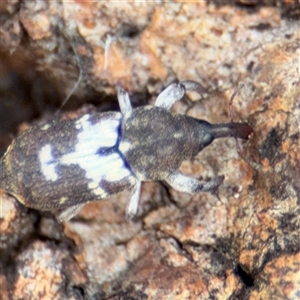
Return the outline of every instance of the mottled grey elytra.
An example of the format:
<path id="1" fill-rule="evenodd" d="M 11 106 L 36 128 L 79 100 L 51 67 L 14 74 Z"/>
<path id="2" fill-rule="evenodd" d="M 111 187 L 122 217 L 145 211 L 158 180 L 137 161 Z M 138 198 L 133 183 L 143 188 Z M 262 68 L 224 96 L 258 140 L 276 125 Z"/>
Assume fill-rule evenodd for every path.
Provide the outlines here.
<path id="1" fill-rule="evenodd" d="M 50 211 L 58 215 L 58 220 L 65 221 L 75 216 L 87 202 L 98 200 L 117 194 L 127 189 L 131 189 L 131 193 L 127 207 L 127 215 L 132 218 L 137 212 L 141 186 L 142 181 L 164 180 L 176 190 L 192 194 L 204 191 L 211 191 L 218 187 L 224 180 L 224 176 L 219 176 L 207 182 L 201 182 L 197 179 L 188 177 L 180 173 L 178 169 L 184 160 L 193 158 L 216 138 L 231 137 L 246 139 L 253 132 L 251 127 L 246 123 L 211 124 L 205 121 L 186 116 L 169 112 L 173 104 L 184 96 L 186 89 L 202 93 L 206 90 L 198 83 L 191 81 L 186 81 L 179 83 L 173 83 L 162 92 L 157 98 L 154 106 L 144 106 L 133 109 L 131 105 L 128 93 L 118 85 L 118 98 L 121 112 L 90 113 L 76 119 L 64 120 L 54 120 L 46 124 L 33 126 L 19 136 L 14 140 L 1 160 L 0 187 L 9 193 L 26 206 L 39 210 Z"/>

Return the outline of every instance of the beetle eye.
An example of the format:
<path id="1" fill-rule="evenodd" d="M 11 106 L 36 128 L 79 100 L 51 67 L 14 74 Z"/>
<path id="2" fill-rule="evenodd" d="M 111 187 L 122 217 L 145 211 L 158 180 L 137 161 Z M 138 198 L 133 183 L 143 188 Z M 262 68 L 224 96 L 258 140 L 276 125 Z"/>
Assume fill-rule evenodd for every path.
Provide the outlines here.
<path id="1" fill-rule="evenodd" d="M 206 134 L 203 138 L 203 143 L 202 141 L 203 147 L 203 148 L 207 146 L 212 143 L 212 142 L 214 139 L 214 137 L 210 134 Z"/>

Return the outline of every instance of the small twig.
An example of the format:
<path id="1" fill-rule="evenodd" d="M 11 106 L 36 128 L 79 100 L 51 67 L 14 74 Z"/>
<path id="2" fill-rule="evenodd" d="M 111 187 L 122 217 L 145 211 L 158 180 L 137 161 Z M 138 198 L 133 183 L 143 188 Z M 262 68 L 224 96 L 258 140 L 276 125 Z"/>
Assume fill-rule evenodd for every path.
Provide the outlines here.
<path id="1" fill-rule="evenodd" d="M 71 40 L 70 36 L 63 30 L 60 31 L 62 32 L 69 42 L 72 48 L 75 55 L 75 56 L 79 70 L 79 73 L 78 78 L 75 84 L 71 90 L 69 92 L 66 97 L 63 101 L 60 107 L 56 113 L 56 115 L 60 112 L 63 107 L 67 102 L 78 87 L 81 81 L 83 76 L 83 72 L 81 67 L 80 62 L 79 56 L 77 51 L 76 48 Z"/>
<path id="2" fill-rule="evenodd" d="M 70 35 L 64 29 L 59 26 L 59 28 L 62 33 L 63 34 L 70 44 L 72 48 L 75 55 L 75 56 L 79 70 L 78 78 L 75 84 L 71 90 L 69 92 L 66 97 L 63 101 L 56 113 L 57 116 L 61 110 L 73 94 L 78 87 L 83 77 L 83 74 L 82 67 L 81 67 L 79 55 L 75 46 L 71 39 Z M 61 4 L 62 4 L 64 20 L 66 20 L 65 11 L 64 1 L 62 1 Z M 63 21 L 62 26 L 66 25 L 65 21 Z"/>

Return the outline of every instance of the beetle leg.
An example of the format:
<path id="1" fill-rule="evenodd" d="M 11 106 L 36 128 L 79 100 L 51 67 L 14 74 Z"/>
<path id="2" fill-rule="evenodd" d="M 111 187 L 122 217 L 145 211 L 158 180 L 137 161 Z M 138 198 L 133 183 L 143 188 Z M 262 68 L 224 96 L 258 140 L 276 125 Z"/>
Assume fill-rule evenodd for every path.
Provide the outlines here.
<path id="1" fill-rule="evenodd" d="M 65 222 L 69 220 L 78 214 L 79 212 L 86 203 L 81 203 L 83 204 L 80 204 L 69 207 L 66 209 L 62 211 L 58 214 L 57 219 L 61 222 Z"/>
<path id="2" fill-rule="evenodd" d="M 119 85 L 117 85 L 117 90 L 118 100 L 120 108 L 121 111 L 123 115 L 125 115 L 129 116 L 132 112 L 132 108 L 129 96 L 127 92 Z"/>
<path id="3" fill-rule="evenodd" d="M 200 83 L 194 81 L 188 80 L 180 83 L 185 87 L 185 89 L 188 91 L 192 91 L 196 92 L 200 95 L 206 93 L 207 93 L 207 89 L 203 87 Z"/>
<path id="4" fill-rule="evenodd" d="M 177 101 L 181 100 L 187 90 L 192 91 L 194 91 L 200 94 L 205 93 L 206 89 L 200 84 L 196 82 L 192 81 L 184 81 L 180 83 L 174 83 L 169 86 L 159 94 L 155 102 L 155 106 L 161 107 L 166 109 L 170 109 L 173 105 Z"/>
<path id="5" fill-rule="evenodd" d="M 161 107 L 166 109 L 170 109 L 173 105 L 177 101 L 181 100 L 185 93 L 185 88 L 182 84 L 178 83 L 173 83 L 161 92 L 158 96 L 155 102 L 155 106 Z"/>
<path id="6" fill-rule="evenodd" d="M 141 181 L 139 181 L 137 180 L 132 190 L 129 198 L 127 204 L 126 210 L 126 214 L 128 219 L 132 219 L 136 214 L 137 213 L 140 195 L 141 187 Z"/>
<path id="7" fill-rule="evenodd" d="M 169 185 L 178 191 L 187 193 L 191 194 L 195 194 L 202 191 L 211 191 L 215 189 L 223 182 L 224 178 L 224 176 L 219 176 L 207 182 L 202 182 L 194 178 L 189 177 L 184 175 L 177 171 L 169 175 L 166 181 Z"/>

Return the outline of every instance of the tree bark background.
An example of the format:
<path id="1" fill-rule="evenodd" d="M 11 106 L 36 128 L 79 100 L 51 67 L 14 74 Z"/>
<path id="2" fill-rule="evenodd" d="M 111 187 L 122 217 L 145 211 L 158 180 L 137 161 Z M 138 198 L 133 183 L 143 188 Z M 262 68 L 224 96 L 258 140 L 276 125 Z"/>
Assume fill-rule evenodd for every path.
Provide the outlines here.
<path id="1" fill-rule="evenodd" d="M 78 83 L 66 105 L 67 110 L 93 103 L 99 111 L 118 108 L 115 93 L 115 85 L 119 83 L 130 92 L 135 106 L 153 103 L 160 90 L 175 80 L 196 80 L 208 88 L 208 94 L 201 99 L 191 92 L 190 98 L 175 104 L 173 110 L 177 113 L 183 113 L 215 123 L 229 122 L 230 97 L 239 84 L 245 84 L 232 104 L 235 121 L 246 121 L 254 128 L 254 134 L 248 142 L 241 144 L 248 163 L 239 157 L 234 139 L 218 140 L 200 153 L 194 161 L 185 163 L 180 167 L 182 172 L 205 180 L 223 174 L 226 179 L 216 194 L 202 193 L 192 197 L 175 191 L 161 183 L 145 183 L 142 190 L 141 203 L 137 218 L 132 222 L 125 220 L 125 209 L 128 192 L 110 199 L 86 205 L 77 217 L 64 224 L 58 224 L 54 216 L 25 208 L 5 193 L 1 193 L 0 216 L 1 235 L 0 250 L 0 273 L 1 299 L 296 299 L 300 294 L 300 124 L 300 37 L 299 20 L 300 10 L 298 1 L 280 1 L 272 2 L 240 1 L 224 3 L 209 1 L 168 3 L 141 2 L 23 1 L 2 1 L 0 8 L 1 60 L 1 148 L 3 153 L 11 140 L 11 134 L 21 132 L 42 118 L 53 118 L 55 111 Z M 76 111 L 63 116 L 81 114 Z"/>

